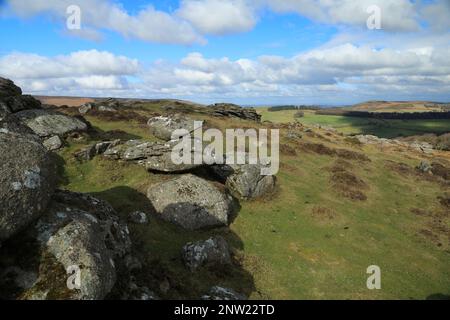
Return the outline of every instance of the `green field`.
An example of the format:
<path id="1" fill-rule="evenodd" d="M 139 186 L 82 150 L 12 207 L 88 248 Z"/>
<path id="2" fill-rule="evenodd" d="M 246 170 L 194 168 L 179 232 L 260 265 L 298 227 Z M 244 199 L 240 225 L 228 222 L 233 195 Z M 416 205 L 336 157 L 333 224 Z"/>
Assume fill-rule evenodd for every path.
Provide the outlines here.
<path id="1" fill-rule="evenodd" d="M 294 115 L 297 111 L 284 111 L 270 112 L 265 108 L 261 108 L 257 111 L 263 116 L 263 120 L 270 121 L 276 123 L 284 123 L 298 121 L 303 124 L 328 126 L 332 127 L 345 134 L 369 134 L 384 138 L 392 138 L 402 136 L 418 135 L 426 133 L 433 133 L 440 134 L 450 132 L 450 120 L 385 120 L 362 118 L 341 116 L 325 115 L 318 115 L 313 111 L 305 111 L 305 117 L 296 119 L 295 120 Z"/>
<path id="2" fill-rule="evenodd" d="M 149 226 L 129 225 L 135 248 L 144 258 L 147 264 L 139 278 L 151 288 L 159 288 L 161 281 L 169 281 L 171 289 L 167 292 L 156 292 L 163 298 L 197 298 L 213 285 L 227 286 L 246 294 L 252 299 L 408 299 L 448 298 L 450 294 L 450 246 L 448 236 L 440 231 L 450 229 L 450 216 L 439 216 L 444 211 L 437 197 L 445 194 L 441 184 L 415 176 L 403 175 L 386 168 L 386 161 L 404 162 L 412 168 L 420 162 L 419 158 L 379 152 L 374 148 L 362 149 L 345 144 L 344 137 L 332 143 L 305 137 L 309 143 L 324 143 L 333 148 L 344 148 L 368 154 L 372 162 L 349 160 L 347 164 L 352 173 L 367 183 L 367 201 L 356 201 L 343 197 L 330 183 L 330 167 L 336 164 L 336 157 L 311 153 L 282 154 L 282 164 L 278 179 L 279 191 L 270 198 L 241 203 L 242 208 L 230 228 L 198 232 L 188 232 L 152 217 Z M 64 163 L 61 187 L 75 191 L 89 192 L 110 202 L 124 219 L 133 210 L 149 211 L 151 207 L 145 195 L 148 186 L 174 176 L 152 174 L 135 164 L 107 160 L 100 157 L 86 163 L 79 163 L 72 156 L 73 152 L 93 141 L 74 142 L 60 154 Z M 221 269 L 208 269 L 195 273 L 187 272 L 180 258 L 181 247 L 188 241 L 203 240 L 214 234 L 224 236 L 232 246 L 235 259 L 234 266 Z M 133 136 L 138 136 L 150 140 L 155 139 L 142 128 L 118 122 L 114 123 L 90 119 L 99 130 L 107 131 L 119 128 Z M 366 267 L 376 264 L 382 269 L 382 289 L 371 291 L 366 288 Z M 336 117 L 325 117 L 308 114 L 302 121 L 320 121 L 325 125 L 335 125 L 342 129 L 351 127 L 350 119 Z M 255 124 L 247 121 L 210 119 L 210 123 L 247 127 Z M 425 207 L 431 216 L 419 216 L 410 210 Z M 275 118 L 270 121 L 285 121 L 287 114 L 271 113 Z M 296 150 L 299 145 L 282 139 L 282 144 Z M 422 236 L 421 230 L 429 230 L 435 237 Z M 441 225 L 433 225 L 436 216 L 440 217 Z"/>

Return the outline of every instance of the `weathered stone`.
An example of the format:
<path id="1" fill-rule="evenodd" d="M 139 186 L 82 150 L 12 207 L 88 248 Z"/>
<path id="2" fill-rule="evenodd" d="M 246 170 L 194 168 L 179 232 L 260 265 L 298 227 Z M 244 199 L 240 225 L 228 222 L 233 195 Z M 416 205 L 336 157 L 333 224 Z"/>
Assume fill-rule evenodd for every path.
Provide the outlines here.
<path id="1" fill-rule="evenodd" d="M 39 277 L 34 286 L 22 294 L 24 299 L 103 299 L 111 291 L 117 278 L 118 266 L 122 263 L 122 259 L 129 253 L 131 244 L 127 227 L 120 222 L 113 208 L 105 202 L 87 195 L 67 192 L 58 191 L 47 211 L 28 233 L 37 240 L 41 248 L 38 252 L 44 252 L 54 258 L 51 259 L 41 257 L 39 268 Z M 62 271 L 69 270 L 80 270 L 80 287 L 73 289 L 67 288 L 67 276 L 55 279 L 50 273 L 56 272 L 55 266 L 59 264 Z M 51 260 L 55 260 L 50 266 Z"/>
<path id="2" fill-rule="evenodd" d="M 135 211 L 131 213 L 130 214 L 128 220 L 133 223 L 138 224 L 147 224 L 148 222 L 148 218 L 146 213 L 141 211 Z"/>
<path id="3" fill-rule="evenodd" d="M 185 117 L 181 115 L 175 115 L 171 116 L 162 116 L 156 117 L 149 119 L 148 124 L 151 133 L 155 136 L 163 140 L 168 141 L 172 140 L 172 135 L 175 130 L 184 129 L 189 133 L 193 132 L 199 128 L 194 127 L 194 120 Z"/>
<path id="4" fill-rule="evenodd" d="M 79 113 L 82 115 L 84 115 L 91 111 L 93 108 L 93 104 L 91 103 L 87 103 L 83 105 L 78 108 Z"/>
<path id="5" fill-rule="evenodd" d="M 432 167 L 428 161 L 421 161 L 421 162 L 417 168 L 420 171 L 424 173 L 430 173 L 432 169 Z"/>
<path id="6" fill-rule="evenodd" d="M 207 295 L 202 296 L 201 300 L 220 300 L 224 301 L 243 300 L 247 300 L 247 296 L 238 293 L 232 289 L 220 287 L 221 286 L 216 286 L 212 287 Z"/>
<path id="7" fill-rule="evenodd" d="M 80 132 L 87 131 L 88 125 L 84 122 L 76 118 L 51 110 L 35 109 L 37 110 L 29 110 L 18 112 L 16 115 L 20 120 L 28 126 L 38 135 L 42 137 L 48 137 L 56 135 L 60 136 L 64 136 L 72 132 Z"/>
<path id="8" fill-rule="evenodd" d="M 2 131 L 0 135 L 0 230 L 0 240 L 5 240 L 25 227 L 40 215 L 46 207 L 49 201 L 55 187 L 55 167 L 47 151 L 40 142 L 29 137 L 33 136 Z"/>
<path id="9" fill-rule="evenodd" d="M 159 143 L 140 140 L 131 140 L 123 144 L 108 148 L 104 155 L 104 156 L 116 159 L 120 159 L 128 161 L 134 161 L 146 167 L 147 170 L 152 171 L 171 173 L 176 173 L 185 172 L 196 168 L 202 166 L 202 164 L 190 164 L 177 164 L 172 161 L 172 149 L 178 142 L 174 141 L 170 141 L 166 143 Z M 194 152 L 192 152 L 191 159 L 194 159 Z"/>
<path id="10" fill-rule="evenodd" d="M 231 260 L 229 248 L 227 242 L 223 238 L 218 236 L 209 239 L 205 241 L 199 241 L 194 243 L 190 243 L 186 244 L 183 248 L 182 253 L 183 260 L 186 266 L 189 270 L 194 271 L 200 267 L 206 265 L 226 265 L 231 264 Z"/>
<path id="11" fill-rule="evenodd" d="M 160 183 L 149 188 L 147 195 L 154 207 L 157 213 L 165 220 L 178 225 L 183 228 L 190 230 L 194 230 L 211 227 L 226 226 L 229 221 L 229 216 L 233 214 L 235 209 L 231 196 L 221 191 L 211 183 L 205 180 L 189 174 L 186 174 L 176 179 Z"/>
<path id="12" fill-rule="evenodd" d="M 43 143 L 44 147 L 45 147 L 50 151 L 54 151 L 59 149 L 62 147 L 63 143 L 60 137 L 58 136 L 53 136 L 53 137 L 46 139 Z"/>
<path id="13" fill-rule="evenodd" d="M 255 164 L 249 164 L 249 159 L 247 154 L 246 156 L 246 164 L 238 165 L 240 164 L 224 165 L 215 165 L 211 167 L 214 173 L 220 177 L 225 182 L 227 187 L 238 197 L 244 199 L 252 199 L 260 197 L 274 191 L 276 183 L 276 176 L 268 176 L 262 175 L 262 170 L 264 167 L 261 163 Z"/>
<path id="14" fill-rule="evenodd" d="M 258 114 L 254 108 L 243 108 L 237 105 L 224 103 L 220 103 L 216 104 L 207 106 L 208 109 L 211 110 L 212 114 L 216 116 L 227 117 L 232 117 L 259 122 L 261 121 L 261 115 Z"/>
<path id="15" fill-rule="evenodd" d="M 2 98 L 14 96 L 20 96 L 22 93 L 21 89 L 17 86 L 15 85 L 13 81 L 0 77 L 0 98 Z"/>
<path id="16" fill-rule="evenodd" d="M 78 161 L 83 162 L 92 160 L 97 154 L 96 151 L 95 145 L 91 145 L 75 153 L 74 156 Z"/>

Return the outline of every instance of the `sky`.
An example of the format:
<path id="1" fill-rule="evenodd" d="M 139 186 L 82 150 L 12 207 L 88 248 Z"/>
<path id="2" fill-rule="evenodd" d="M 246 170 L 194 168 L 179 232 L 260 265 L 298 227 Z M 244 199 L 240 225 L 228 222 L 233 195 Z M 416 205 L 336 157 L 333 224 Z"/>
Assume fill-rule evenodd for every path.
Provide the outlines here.
<path id="1" fill-rule="evenodd" d="M 164 0 L 160 1 L 128 0 L 0 0 L 0 76 L 13 79 L 27 94 L 69 96 L 185 99 L 203 103 L 228 102 L 249 105 L 303 104 L 342 105 L 371 100 L 422 100 L 450 102 L 450 0 Z"/>

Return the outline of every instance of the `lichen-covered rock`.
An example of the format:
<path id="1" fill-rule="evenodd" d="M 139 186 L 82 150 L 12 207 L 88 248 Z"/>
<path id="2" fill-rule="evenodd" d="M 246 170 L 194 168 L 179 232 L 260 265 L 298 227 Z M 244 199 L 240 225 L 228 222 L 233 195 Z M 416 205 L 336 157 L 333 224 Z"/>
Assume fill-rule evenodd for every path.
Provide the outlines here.
<path id="1" fill-rule="evenodd" d="M 74 153 L 74 157 L 78 160 L 82 162 L 84 161 L 88 161 L 92 160 L 95 156 L 103 154 L 108 152 L 108 150 L 113 148 L 121 144 L 121 140 L 115 140 L 113 141 L 105 141 L 94 144 L 84 148 L 81 150 Z"/>
<path id="2" fill-rule="evenodd" d="M 128 228 L 120 222 L 113 208 L 107 203 L 87 195 L 61 191 L 54 194 L 53 200 L 47 211 L 27 233 L 36 240 L 40 247 L 38 251 L 45 253 L 40 258 L 39 269 L 39 276 L 35 284 L 20 295 L 25 299 L 92 299 L 96 300 L 105 298 L 110 292 L 116 281 L 119 267 L 123 258 L 129 253 L 131 244 Z M 64 275 L 65 271 L 79 270 L 80 282 L 73 287 L 68 287 L 69 274 Z M 60 270 L 60 277 L 55 277 L 51 274 L 56 272 Z"/>
<path id="3" fill-rule="evenodd" d="M 246 164 L 233 164 L 215 165 L 211 167 L 214 173 L 223 181 L 225 181 L 227 187 L 238 197 L 244 199 L 254 199 L 266 195 L 274 190 L 276 183 L 276 176 L 268 176 L 262 175 L 261 170 L 265 167 L 261 164 L 248 164 L 248 155 Z"/>
<path id="4" fill-rule="evenodd" d="M 55 167 L 47 151 L 40 142 L 34 140 L 32 135 L 20 134 L 5 130 L 11 130 L 11 126 L 9 129 L 4 130 L 0 130 L 0 240 L 7 239 L 29 224 L 39 216 L 47 206 L 55 187 Z M 16 131 L 21 131 L 22 127 L 18 126 Z"/>
<path id="5" fill-rule="evenodd" d="M 230 215 L 234 213 L 235 207 L 231 196 L 221 191 L 213 184 L 205 180 L 190 174 L 186 174 L 178 178 L 155 185 L 149 188 L 147 195 L 154 207 L 157 213 L 165 220 L 173 223 L 183 228 L 190 230 L 195 230 L 210 227 L 224 226 L 228 225 Z"/>
<path id="6" fill-rule="evenodd" d="M 421 161 L 417 168 L 420 172 L 425 173 L 431 173 L 432 168 L 431 164 L 427 161 L 423 160 L 425 161 Z"/>
<path id="7" fill-rule="evenodd" d="M 147 170 L 152 171 L 171 173 L 185 172 L 196 168 L 202 166 L 202 164 L 190 164 L 175 164 L 172 160 L 172 153 L 173 147 L 179 142 L 171 141 L 164 143 L 150 142 L 142 140 L 131 140 L 119 145 L 108 149 L 104 154 L 104 156 L 116 159 L 121 159 L 127 161 L 133 161 L 146 167 Z M 191 154 L 191 159 L 194 159 L 194 151 Z"/>
<path id="8" fill-rule="evenodd" d="M 35 109 L 33 110 L 27 110 L 19 112 L 15 114 L 22 122 L 32 129 L 35 133 L 41 137 L 49 137 L 57 135 L 61 137 L 73 132 L 83 132 L 88 130 L 88 125 L 84 122 L 77 118 L 66 115 L 56 111 L 40 109 Z"/>
<path id="9" fill-rule="evenodd" d="M 226 241 L 222 237 L 218 236 L 217 237 L 213 237 L 205 241 L 200 241 L 193 243 L 189 243 L 184 246 L 182 251 L 182 255 L 185 265 L 189 270 L 194 271 L 200 267 L 206 265 L 226 265 L 231 264 L 230 250 Z"/>
<path id="10" fill-rule="evenodd" d="M 50 151 L 54 151 L 59 149 L 62 147 L 63 143 L 60 137 L 58 136 L 53 136 L 43 141 L 43 145 Z"/>
<path id="11" fill-rule="evenodd" d="M 31 140 L 40 141 L 40 139 L 29 127 L 25 125 L 16 117 L 12 114 L 6 114 L 2 117 L 0 117 L 0 133 L 6 134 L 19 135 L 25 136 Z"/>
<path id="12" fill-rule="evenodd" d="M 247 298 L 245 295 L 238 293 L 232 289 L 220 287 L 221 286 L 215 286 L 213 287 L 212 287 L 207 295 L 202 296 L 201 300 L 219 300 L 226 301 L 243 300 L 247 300 Z"/>
<path id="13" fill-rule="evenodd" d="M 162 116 L 151 118 L 149 119 L 148 124 L 150 131 L 154 136 L 166 141 L 172 140 L 172 135 L 175 130 L 183 129 L 190 133 L 191 133 L 198 129 L 194 125 L 195 121 L 184 116 L 180 115 L 174 115 L 172 116 Z"/>
<path id="14" fill-rule="evenodd" d="M 237 105 L 225 103 L 216 103 L 218 104 L 211 105 L 207 107 L 214 116 L 226 117 L 230 117 L 259 122 L 261 121 L 261 115 L 258 114 L 254 108 L 243 108 Z"/>
<path id="15" fill-rule="evenodd" d="M 12 80 L 7 79 L 0 77 L 0 98 L 2 98 L 14 96 L 20 96 L 22 93 L 20 87 L 16 86 Z"/>
<path id="16" fill-rule="evenodd" d="M 148 222 L 148 218 L 146 213 L 141 211 L 135 211 L 131 213 L 130 214 L 128 218 L 129 221 L 136 224 L 147 224 Z"/>
<path id="17" fill-rule="evenodd" d="M 15 113 L 26 110 L 36 109 L 40 109 L 41 107 L 41 102 L 33 97 L 29 95 L 24 95 L 20 96 L 16 96 L 3 99 L 3 102 L 7 105 L 10 112 Z"/>

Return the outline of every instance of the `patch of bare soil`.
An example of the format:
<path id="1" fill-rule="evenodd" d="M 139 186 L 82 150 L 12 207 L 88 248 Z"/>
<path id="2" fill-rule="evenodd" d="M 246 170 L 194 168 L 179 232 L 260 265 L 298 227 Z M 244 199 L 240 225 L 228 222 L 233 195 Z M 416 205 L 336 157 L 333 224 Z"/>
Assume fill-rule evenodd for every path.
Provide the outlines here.
<path id="1" fill-rule="evenodd" d="M 345 149 L 335 149 L 328 147 L 323 144 L 319 143 L 300 143 L 299 146 L 301 151 L 308 152 L 312 152 L 320 155 L 335 156 L 343 159 L 350 160 L 354 160 L 364 162 L 370 162 L 371 160 L 365 154 Z"/>
<path id="2" fill-rule="evenodd" d="M 323 221 L 323 220 L 328 221 L 333 220 L 337 218 L 337 213 L 333 209 L 321 206 L 315 206 L 311 211 L 311 213 L 313 217 Z"/>
<path id="3" fill-rule="evenodd" d="M 430 241 L 437 246 L 445 249 L 450 247 L 450 229 L 449 225 L 450 221 L 450 198 L 446 196 L 442 197 L 437 197 L 443 207 L 443 209 L 427 210 L 416 208 L 411 209 L 412 213 L 425 219 L 425 223 L 422 224 L 423 227 L 419 230 L 418 234 L 427 240 Z"/>
<path id="4" fill-rule="evenodd" d="M 331 183 L 334 189 L 343 196 L 349 199 L 356 201 L 363 201 L 367 200 L 367 196 L 363 191 L 369 189 L 369 187 L 364 180 L 358 177 L 353 173 L 347 170 L 351 168 L 346 161 L 340 160 L 335 163 L 330 169 L 331 173 Z"/>
<path id="5" fill-rule="evenodd" d="M 365 162 L 370 162 L 371 160 L 365 154 L 349 150 L 345 149 L 337 149 L 336 152 L 337 156 L 344 159 L 349 160 L 355 160 Z"/>
<path id="6" fill-rule="evenodd" d="M 294 148 L 287 144 L 281 144 L 280 146 L 280 150 L 281 154 L 283 154 L 289 156 L 296 156 L 297 154 L 296 150 Z"/>
<path id="7" fill-rule="evenodd" d="M 447 195 L 447 196 L 438 197 L 438 199 L 441 205 L 448 210 L 450 210 L 450 196 Z"/>
<path id="8" fill-rule="evenodd" d="M 299 146 L 302 151 L 315 153 L 321 155 L 333 156 L 336 154 L 335 150 L 328 147 L 323 144 L 317 143 L 300 143 Z"/>
<path id="9" fill-rule="evenodd" d="M 438 176 L 445 180 L 450 180 L 450 167 L 447 167 L 442 164 L 443 163 L 433 162 L 431 166 L 432 166 L 432 170 L 433 175 Z"/>
<path id="10" fill-rule="evenodd" d="M 416 174 L 416 170 L 408 165 L 404 163 L 401 163 L 389 160 L 385 160 L 385 167 L 394 172 L 404 176 L 411 176 Z"/>

